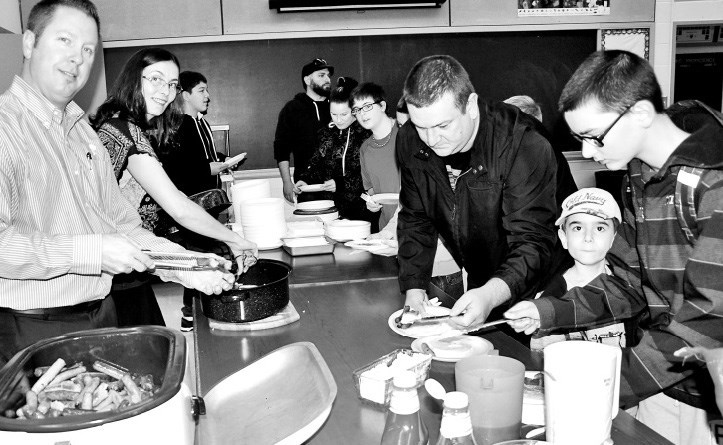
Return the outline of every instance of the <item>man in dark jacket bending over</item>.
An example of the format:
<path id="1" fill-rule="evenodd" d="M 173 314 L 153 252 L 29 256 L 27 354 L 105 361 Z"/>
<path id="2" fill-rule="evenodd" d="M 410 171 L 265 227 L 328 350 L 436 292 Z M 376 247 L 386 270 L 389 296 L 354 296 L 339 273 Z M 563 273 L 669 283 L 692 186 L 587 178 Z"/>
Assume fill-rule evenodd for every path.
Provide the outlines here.
<path id="1" fill-rule="evenodd" d="M 555 199 L 557 163 L 549 142 L 535 130 L 530 118 L 515 107 L 502 103 L 492 106 L 480 101 L 465 69 L 451 56 L 430 56 L 419 61 L 411 70 L 405 82 L 403 95 L 407 103 L 412 124 L 400 129 L 397 141 L 397 153 L 402 179 L 398 228 L 401 291 L 406 294 L 406 304 L 424 313 L 427 302 L 426 288 L 429 283 L 438 235 L 442 239 L 457 263 L 468 271 L 468 289 L 452 307 L 452 315 L 463 314 L 457 321 L 465 327 L 483 323 L 495 307 L 533 295 L 549 272 L 553 249 L 562 249 L 556 242 L 554 228 L 557 204 Z"/>

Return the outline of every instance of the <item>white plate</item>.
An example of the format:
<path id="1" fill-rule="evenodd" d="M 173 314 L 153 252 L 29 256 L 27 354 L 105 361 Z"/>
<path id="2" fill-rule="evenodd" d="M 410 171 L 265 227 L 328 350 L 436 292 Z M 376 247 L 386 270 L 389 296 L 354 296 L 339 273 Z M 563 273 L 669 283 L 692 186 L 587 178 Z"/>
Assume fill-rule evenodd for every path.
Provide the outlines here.
<path id="1" fill-rule="evenodd" d="M 454 329 L 446 320 L 421 324 L 404 329 L 398 328 L 396 327 L 395 318 L 401 315 L 403 309 L 396 311 L 389 317 L 388 322 L 389 327 L 396 333 L 405 337 L 416 338 L 426 337 L 440 335 L 453 329 Z M 443 307 L 427 307 L 427 316 L 449 315 L 450 309 Z"/>
<path id="2" fill-rule="evenodd" d="M 345 243 L 344 245 L 355 249 L 366 250 L 371 251 L 384 249 L 390 246 L 383 243 L 382 240 L 354 240 Z"/>
<path id="3" fill-rule="evenodd" d="M 374 201 L 379 204 L 388 205 L 394 205 L 398 204 L 399 198 L 399 193 L 382 193 L 371 196 Z"/>
<path id="4" fill-rule="evenodd" d="M 296 204 L 296 210 L 323 210 L 328 209 L 335 206 L 333 200 L 316 200 L 312 201 L 301 202 Z"/>
<path id="5" fill-rule="evenodd" d="M 232 166 L 236 164 L 242 160 L 246 157 L 247 153 L 242 153 L 240 154 L 229 158 L 222 163 L 227 166 Z"/>
<path id="6" fill-rule="evenodd" d="M 492 343 L 487 340 L 480 337 L 464 335 L 443 338 L 441 341 L 445 343 L 450 343 L 450 345 L 462 345 L 465 347 L 460 349 L 455 353 L 452 349 L 445 351 L 441 357 L 439 353 L 441 348 L 437 347 L 430 347 L 435 353 L 433 360 L 444 362 L 456 362 L 464 358 L 474 355 L 485 354 L 494 349 Z M 439 336 L 433 336 L 429 337 L 416 338 L 411 344 L 411 349 L 416 352 L 423 352 L 421 348 L 421 343 L 426 341 L 429 346 L 431 340 L 432 342 Z"/>
<path id="7" fill-rule="evenodd" d="M 304 185 L 299 187 L 299 189 L 303 192 L 316 192 L 323 191 L 324 185 L 325 184 L 311 184 L 309 185 Z"/>

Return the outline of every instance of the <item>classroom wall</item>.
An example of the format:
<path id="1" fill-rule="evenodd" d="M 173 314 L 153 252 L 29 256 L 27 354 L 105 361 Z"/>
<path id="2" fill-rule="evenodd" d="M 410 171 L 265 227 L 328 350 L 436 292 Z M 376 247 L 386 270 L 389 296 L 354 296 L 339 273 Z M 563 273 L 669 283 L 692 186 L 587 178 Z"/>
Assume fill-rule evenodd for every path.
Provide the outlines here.
<path id="1" fill-rule="evenodd" d="M 183 69 L 203 72 L 209 80 L 212 101 L 207 119 L 213 124 L 230 124 L 231 154 L 247 152 L 248 158 L 243 169 L 274 168 L 273 141 L 278 114 L 285 102 L 302 90 L 300 71 L 302 66 L 314 57 L 323 57 L 336 68 L 335 75 L 351 76 L 360 81 L 373 81 L 382 85 L 387 93 L 390 114 L 401 94 L 403 81 L 412 65 L 422 57 L 434 54 L 449 54 L 459 59 L 469 72 L 480 96 L 495 101 L 519 94 L 528 94 L 542 104 L 545 123 L 562 149 L 576 149 L 557 111 L 556 102 L 561 90 L 573 71 L 588 54 L 596 49 L 597 30 L 567 30 L 563 31 L 368 36 L 201 43 L 163 46 L 179 56 Z M 110 87 L 127 59 L 140 48 L 106 48 L 105 53 L 106 78 Z"/>

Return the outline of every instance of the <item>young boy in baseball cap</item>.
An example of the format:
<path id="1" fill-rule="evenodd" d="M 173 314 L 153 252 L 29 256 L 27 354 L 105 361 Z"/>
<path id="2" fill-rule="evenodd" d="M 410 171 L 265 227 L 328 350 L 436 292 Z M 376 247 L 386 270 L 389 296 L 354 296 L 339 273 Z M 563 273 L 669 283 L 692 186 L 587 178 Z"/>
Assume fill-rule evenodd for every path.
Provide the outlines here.
<path id="1" fill-rule="evenodd" d="M 613 242 L 617 228 L 622 221 L 621 212 L 612 195 L 604 190 L 596 188 L 584 188 L 568 196 L 563 202 L 561 215 L 555 223 L 558 228 L 558 235 L 563 247 L 568 250 L 574 261 L 574 265 L 562 274 L 552 278 L 547 287 L 537 295 L 535 300 L 522 301 L 514 306 L 505 313 L 505 317 L 514 319 L 508 323 L 515 329 L 530 334 L 540 327 L 540 313 L 549 314 L 555 311 L 545 311 L 543 307 L 550 304 L 549 298 L 565 298 L 564 294 L 573 287 L 584 286 L 601 274 L 612 274 L 606 263 L 605 257 Z M 585 340 L 625 347 L 625 328 L 622 321 L 602 326 L 567 330 L 563 333 L 544 336 L 532 336 L 530 346 L 534 350 L 541 350 L 549 344 L 567 340 Z"/>

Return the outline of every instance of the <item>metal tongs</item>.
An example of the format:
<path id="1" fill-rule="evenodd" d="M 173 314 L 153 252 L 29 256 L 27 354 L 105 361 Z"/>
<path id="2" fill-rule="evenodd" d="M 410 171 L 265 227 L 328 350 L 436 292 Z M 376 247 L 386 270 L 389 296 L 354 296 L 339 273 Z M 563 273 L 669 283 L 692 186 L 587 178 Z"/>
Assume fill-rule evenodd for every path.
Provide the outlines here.
<path id="1" fill-rule="evenodd" d="M 143 251 L 154 261 L 155 269 L 160 270 L 195 271 L 211 271 L 215 270 L 223 272 L 229 272 L 229 270 L 221 264 L 215 258 L 199 253 L 173 252 L 164 252 L 145 250 Z"/>
<path id="2" fill-rule="evenodd" d="M 458 317 L 449 315 L 423 317 L 415 311 L 411 310 L 410 306 L 405 305 L 401 314 L 394 320 L 397 328 L 402 329 L 406 329 L 416 324 L 421 324 L 429 322 L 435 322 L 447 319 L 452 319 Z M 506 323 L 508 319 L 501 319 L 495 321 L 484 323 L 462 331 L 462 334 L 473 332 L 501 324 Z M 404 317 L 406 313 L 408 316 Z"/>
<path id="3" fill-rule="evenodd" d="M 405 305 L 400 315 L 394 319 L 397 328 L 402 329 L 406 329 L 415 324 L 422 324 L 430 322 L 438 322 L 446 319 L 455 318 L 450 315 L 431 316 L 425 317 L 421 316 L 417 311 L 413 311 L 408 305 Z"/>

